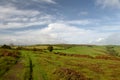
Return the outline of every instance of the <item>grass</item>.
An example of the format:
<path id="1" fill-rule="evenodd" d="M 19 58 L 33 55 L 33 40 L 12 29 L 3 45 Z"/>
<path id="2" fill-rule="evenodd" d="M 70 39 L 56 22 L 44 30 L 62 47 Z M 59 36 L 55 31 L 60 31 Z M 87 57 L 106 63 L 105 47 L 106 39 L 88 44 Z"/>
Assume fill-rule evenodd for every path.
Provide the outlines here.
<path id="1" fill-rule="evenodd" d="M 69 49 L 59 50 L 54 50 L 54 52 L 61 52 L 71 54 L 79 54 L 86 55 L 95 56 L 103 54 L 107 54 L 105 52 L 105 48 L 102 46 L 96 46 L 92 47 L 86 46 L 74 46 L 76 47 L 67 48 Z"/>
<path id="2" fill-rule="evenodd" d="M 47 49 L 49 45 L 38 45 L 34 46 L 35 45 L 31 46 L 25 46 L 25 48 L 30 49 L 36 48 L 37 49 Z M 63 47 L 62 46 L 54 45 L 53 44 L 54 49 L 63 49 Z"/>
<path id="3" fill-rule="evenodd" d="M 64 49 L 64 47 L 59 46 L 58 50 L 53 50 L 55 51 L 51 52 L 44 50 L 40 51 L 24 50 L 19 50 L 21 54 L 21 56 L 16 64 L 14 64 L 13 65 L 11 61 L 11 65 L 13 66 L 9 66 L 5 63 L 6 61 L 4 60 L 12 61 L 14 62 L 16 59 L 12 57 L 13 58 L 9 57 L 10 58 L 3 56 L 5 57 L 0 58 L 1 71 L 0 72 L 5 72 L 5 73 L 0 76 L 0 80 L 119 80 L 120 78 L 120 58 L 115 56 L 112 56 L 108 54 L 106 54 L 106 47 L 104 46 L 72 46 L 66 49 Z M 119 52 L 120 52 L 120 48 L 119 46 L 115 46 L 115 50 Z M 4 68 L 8 66 L 9 67 L 9 71 L 8 69 L 7 73 Z M 83 55 L 87 55 L 92 56 L 92 57 L 81 56 Z M 66 55 L 63 55 L 59 54 L 59 53 L 63 53 Z M 28 79 L 31 77 L 33 79 Z M 55 54 L 55 53 L 60 52 L 57 54 Z M 59 50 L 60 47 L 61 50 Z"/>
<path id="4" fill-rule="evenodd" d="M 7 72 L 8 72 L 11 67 L 17 63 L 19 56 L 20 58 L 20 53 L 16 51 L 9 50 L 5 49 L 0 49 L 0 78 L 2 76 Z"/>
<path id="5" fill-rule="evenodd" d="M 118 74 L 120 73 L 117 73 L 113 70 L 117 70 L 120 71 L 120 68 L 116 66 L 119 66 L 120 65 L 119 61 L 109 60 L 96 59 L 80 58 L 75 57 L 61 56 L 60 57 L 57 55 L 52 54 L 48 56 L 48 55 L 44 56 L 46 55 L 42 56 L 42 54 L 40 55 L 45 58 L 41 59 L 40 58 L 41 66 L 45 67 L 44 68 L 44 71 L 46 71 L 49 79 L 47 80 L 57 80 L 63 78 L 63 80 L 65 80 L 67 79 L 63 77 L 68 77 L 70 76 L 67 76 L 67 72 L 66 75 L 64 73 L 61 69 L 67 69 L 71 71 L 74 71 L 83 75 L 88 79 L 89 78 L 91 78 L 93 80 L 110 80 L 111 77 L 111 79 L 113 78 L 114 80 L 114 77 L 110 75 L 116 75 L 116 80 L 120 78 Z M 51 59 L 49 56 L 52 56 Z M 116 67 L 114 68 L 111 67 Z M 64 75 L 62 75 L 63 73 Z M 114 73 L 116 74 L 113 74 Z"/>

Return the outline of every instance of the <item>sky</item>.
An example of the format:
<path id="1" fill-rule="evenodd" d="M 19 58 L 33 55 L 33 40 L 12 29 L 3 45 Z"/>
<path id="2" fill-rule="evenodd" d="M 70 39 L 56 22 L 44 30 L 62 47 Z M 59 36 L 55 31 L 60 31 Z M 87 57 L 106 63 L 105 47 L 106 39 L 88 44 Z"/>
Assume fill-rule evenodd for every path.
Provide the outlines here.
<path id="1" fill-rule="evenodd" d="M 86 44 L 107 45 L 120 45 L 120 0 L 0 0 L 0 44 L 10 44 L 23 45 L 44 44 Z"/>

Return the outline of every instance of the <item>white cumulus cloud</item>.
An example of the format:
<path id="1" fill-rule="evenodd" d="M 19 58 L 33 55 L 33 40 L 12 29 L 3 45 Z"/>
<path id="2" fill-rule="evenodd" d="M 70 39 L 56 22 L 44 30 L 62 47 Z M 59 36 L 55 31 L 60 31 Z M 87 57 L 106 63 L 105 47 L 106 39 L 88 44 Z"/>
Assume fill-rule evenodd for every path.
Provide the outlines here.
<path id="1" fill-rule="evenodd" d="M 8 34 L 4 35 L 6 34 L 1 35 L 1 40 L 0 38 L 1 44 L 3 43 L 7 43 L 22 44 L 37 44 L 44 43 L 42 44 L 49 43 L 66 43 L 81 44 L 90 44 L 88 43 L 92 42 L 92 44 L 96 42 L 96 40 L 100 37 L 105 37 L 105 35 L 95 31 L 83 29 L 78 27 L 69 25 L 69 24 L 56 23 L 52 23 L 50 24 L 46 27 L 42 29 L 32 30 L 23 31 L 19 32 L 15 32 L 14 35 L 8 35 L 10 34 L 6 35 Z"/>

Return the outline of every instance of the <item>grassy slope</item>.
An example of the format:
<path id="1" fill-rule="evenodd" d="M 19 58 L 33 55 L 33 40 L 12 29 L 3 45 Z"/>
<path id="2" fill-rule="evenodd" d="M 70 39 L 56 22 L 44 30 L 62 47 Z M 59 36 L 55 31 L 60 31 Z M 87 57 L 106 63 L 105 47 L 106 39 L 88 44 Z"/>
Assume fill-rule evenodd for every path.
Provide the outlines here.
<path id="1" fill-rule="evenodd" d="M 38 78 L 34 80 L 60 80 L 60 79 L 64 80 L 68 80 L 68 78 L 72 77 L 68 74 L 67 71 L 72 74 L 74 75 L 71 76 L 74 76 L 75 78 L 77 74 L 85 75 L 84 76 L 85 79 L 98 80 L 118 80 L 120 79 L 119 74 L 120 76 L 120 70 L 119 65 L 120 67 L 120 61 L 116 60 L 112 60 L 98 59 L 85 58 L 79 57 L 63 56 L 58 55 L 50 53 L 46 53 L 34 52 L 28 52 L 31 53 L 33 62 L 35 66 L 33 69 L 34 69 L 34 70 L 33 74 L 34 78 Z M 106 54 L 101 52 L 103 51 L 104 53 L 105 49 L 104 47 L 94 47 L 92 48 L 97 51 L 94 51 L 101 54 Z M 87 53 L 89 49 L 89 53 L 90 52 L 90 48 L 89 47 L 82 47 L 82 49 L 79 51 L 83 52 L 81 50 L 83 50 L 85 54 L 85 50 Z M 80 49 L 80 47 L 74 47 L 74 49 Z M 91 49 L 91 54 L 90 53 L 88 54 L 93 56 L 92 51 Z M 37 76 L 41 76 L 41 78 L 39 77 Z M 89 48 L 88 50 L 85 49 Z M 73 49 L 72 47 L 71 49 Z M 66 74 L 65 72 L 66 70 Z M 74 80 L 73 78 L 72 80 Z M 69 72 L 70 71 L 72 72 Z"/>
<path id="2" fill-rule="evenodd" d="M 43 72 L 41 73 L 47 77 L 47 78 L 43 80 L 58 80 L 62 79 L 63 80 L 67 80 L 68 77 L 70 77 L 68 73 L 64 74 L 66 73 L 61 69 L 68 70 L 66 69 L 71 70 L 77 72 L 83 75 L 88 79 L 97 80 L 118 80 L 120 79 L 119 74 L 120 76 L 120 61 L 114 60 L 109 60 L 99 59 L 95 59 L 75 57 L 65 56 L 61 56 L 53 54 L 39 54 L 38 56 L 36 55 L 38 58 L 38 60 L 37 60 L 39 63 L 39 68 L 41 68 L 40 72 Z M 78 74 L 73 74 L 73 76 L 77 75 Z M 73 78 L 72 80 L 74 80 Z"/>
<path id="3" fill-rule="evenodd" d="M 29 51 L 21 50 L 22 56 L 19 63 L 15 65 L 4 75 L 3 76 L 4 80 L 8 75 L 9 79 L 6 79 L 7 80 L 16 80 L 16 79 L 10 79 L 10 77 L 12 77 L 16 78 L 17 75 L 17 79 L 17 80 L 23 80 L 28 80 L 30 76 L 30 64 L 29 60 L 30 58 L 32 62 L 32 66 L 31 64 L 33 70 L 32 75 L 33 80 L 70 80 L 68 79 L 75 80 L 112 80 L 119 80 L 120 78 L 120 60 L 116 59 L 117 60 L 103 59 L 99 59 L 93 58 L 95 59 L 79 56 L 63 56 L 58 54 L 54 54 L 49 52 L 31 51 Z M 94 56 L 98 55 L 97 56 L 105 54 L 105 47 L 103 46 L 96 46 L 92 47 L 82 46 L 74 46 L 76 47 L 72 47 L 66 50 L 55 50 L 55 52 L 60 52 L 72 54 L 81 54 Z M 120 51 L 119 49 L 120 49 L 119 47 L 114 48 L 119 51 L 118 52 Z M 10 75 L 13 74 L 15 75 Z M 19 64 L 20 62 L 20 66 Z"/>
<path id="4" fill-rule="evenodd" d="M 120 52 L 120 46 L 116 46 L 115 49 L 119 54 Z"/>
<path id="5" fill-rule="evenodd" d="M 31 46 L 25 46 L 25 48 L 32 49 L 34 48 L 39 49 L 47 49 L 48 47 L 48 45 L 41 45 L 33 46 L 35 45 Z M 57 45 L 53 45 L 54 49 L 63 49 L 63 47 Z"/>
<path id="6" fill-rule="evenodd" d="M 61 52 L 71 54 L 78 54 L 87 55 L 94 56 L 98 55 L 105 54 L 105 47 L 103 46 L 96 46 L 92 47 L 84 46 L 74 46 L 76 47 L 72 47 L 68 49 L 64 50 L 53 50 L 56 52 Z"/>

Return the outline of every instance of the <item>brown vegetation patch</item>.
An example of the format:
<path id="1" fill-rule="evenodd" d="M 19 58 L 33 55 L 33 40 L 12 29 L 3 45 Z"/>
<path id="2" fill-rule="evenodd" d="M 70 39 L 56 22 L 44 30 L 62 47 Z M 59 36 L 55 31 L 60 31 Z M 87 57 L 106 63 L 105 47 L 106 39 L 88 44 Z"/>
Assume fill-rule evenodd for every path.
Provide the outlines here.
<path id="1" fill-rule="evenodd" d="M 61 78 L 65 80 L 88 80 L 90 79 L 86 78 L 87 77 L 83 74 L 74 70 L 66 68 L 61 68 L 57 70 L 53 73 L 56 74 Z"/>
<path id="2" fill-rule="evenodd" d="M 5 56 L 3 57 L 8 56 L 9 56 L 17 58 L 21 57 L 20 56 L 20 52 L 16 51 L 3 50 L 0 51 L 1 53 L 0 57 L 1 56 Z"/>
<path id="3" fill-rule="evenodd" d="M 108 56 L 110 55 L 106 56 L 108 55 L 102 55 L 100 56 L 96 56 L 95 59 L 100 59 L 111 60 L 115 60 L 120 61 L 120 58 L 113 56 Z"/>
<path id="4" fill-rule="evenodd" d="M 88 55 L 82 55 L 76 54 L 72 54 L 69 56 L 78 57 L 89 58 L 93 59 L 93 57 Z"/>
<path id="5" fill-rule="evenodd" d="M 109 70 L 110 69 L 114 69 L 112 70 L 116 69 L 120 70 L 120 64 L 116 63 L 112 63 L 108 65 Z"/>
<path id="6" fill-rule="evenodd" d="M 89 55 L 85 55 L 75 54 L 68 54 L 60 52 L 58 52 L 53 54 L 57 54 L 62 56 L 66 56 L 77 57 L 89 58 L 93 59 L 93 57 Z"/>
<path id="7" fill-rule="evenodd" d="M 104 74 L 104 70 L 102 68 L 101 70 L 101 65 L 97 64 L 90 64 L 86 67 L 89 67 L 87 68 L 97 73 Z"/>

